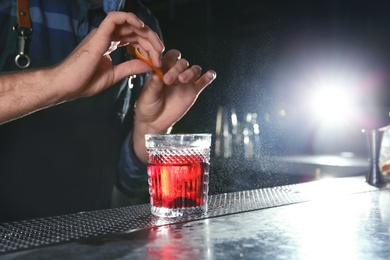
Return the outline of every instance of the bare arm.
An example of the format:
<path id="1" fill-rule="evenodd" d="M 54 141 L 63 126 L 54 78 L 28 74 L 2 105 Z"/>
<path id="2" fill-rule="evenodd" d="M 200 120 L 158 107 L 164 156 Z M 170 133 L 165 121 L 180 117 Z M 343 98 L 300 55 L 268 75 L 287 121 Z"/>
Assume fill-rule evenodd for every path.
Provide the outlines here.
<path id="1" fill-rule="evenodd" d="M 65 101 L 57 87 L 52 83 L 53 75 L 53 69 L 36 70 L 14 73 L 0 74 L 0 124 L 8 121 L 28 114 L 33 112 Z"/>

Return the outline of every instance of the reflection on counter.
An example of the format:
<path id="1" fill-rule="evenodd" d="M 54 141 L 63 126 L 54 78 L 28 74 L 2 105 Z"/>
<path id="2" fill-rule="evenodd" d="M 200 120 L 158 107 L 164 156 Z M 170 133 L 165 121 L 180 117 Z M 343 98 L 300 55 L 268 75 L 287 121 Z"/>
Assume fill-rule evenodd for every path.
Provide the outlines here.
<path id="1" fill-rule="evenodd" d="M 186 223 L 182 225 L 168 225 L 151 228 L 148 232 L 148 240 L 147 249 L 148 255 L 147 259 L 153 259 L 168 260 L 180 258 L 181 259 L 211 259 L 212 257 L 211 252 L 210 231 L 208 227 L 208 222 L 207 218 L 203 223 L 194 222 Z M 198 250 L 194 250 L 194 245 L 202 245 Z M 182 238 L 187 238 L 192 237 L 191 241 Z"/>

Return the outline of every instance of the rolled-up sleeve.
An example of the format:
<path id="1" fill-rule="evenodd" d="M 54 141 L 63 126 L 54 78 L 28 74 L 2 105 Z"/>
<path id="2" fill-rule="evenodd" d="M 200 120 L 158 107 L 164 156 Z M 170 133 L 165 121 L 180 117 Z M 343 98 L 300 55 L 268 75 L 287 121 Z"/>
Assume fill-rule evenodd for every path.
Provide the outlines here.
<path id="1" fill-rule="evenodd" d="M 148 198 L 149 195 L 148 190 L 147 173 L 147 169 L 146 165 L 141 162 L 136 156 L 133 151 L 132 138 L 131 139 L 132 134 L 130 133 L 127 137 L 124 143 L 123 143 L 119 161 L 118 178 L 117 185 L 118 189 L 133 199 L 138 199 L 142 200 Z"/>

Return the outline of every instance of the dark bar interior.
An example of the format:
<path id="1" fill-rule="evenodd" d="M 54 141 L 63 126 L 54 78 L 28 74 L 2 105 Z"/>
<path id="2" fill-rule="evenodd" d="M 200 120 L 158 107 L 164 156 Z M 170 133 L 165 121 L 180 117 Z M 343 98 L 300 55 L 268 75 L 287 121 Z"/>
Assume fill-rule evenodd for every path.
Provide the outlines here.
<path id="1" fill-rule="evenodd" d="M 159 219 L 150 213 L 149 196 L 137 201 L 126 197 L 118 191 L 112 178 L 102 179 L 114 189 L 109 206 L 102 208 L 92 205 L 70 212 L 67 193 L 42 207 L 42 212 L 26 219 L 22 213 L 12 219 L 4 212 L 15 204 L 26 201 L 35 188 L 10 194 L 6 192 L 6 181 L 15 180 L 26 183 L 41 174 L 33 171 L 24 179 L 4 173 L 17 171 L 22 164 L 34 165 L 34 161 L 23 161 L 11 167 L 0 167 L 0 196 L 4 198 L 0 202 L 0 259 L 387 259 L 390 251 L 390 200 L 388 162 L 390 154 L 390 76 L 390 26 L 389 5 L 386 1 L 234 0 L 143 0 L 145 4 L 158 19 L 166 49 L 178 49 L 190 65 L 199 64 L 204 72 L 212 68 L 217 74 L 215 81 L 203 90 L 192 107 L 173 127 L 172 133 L 212 133 L 208 210 L 206 215 Z M 8 148 L 0 150 L 0 164 L 8 159 L 7 151 L 35 144 L 7 138 L 9 133 L 28 125 L 36 126 L 30 132 L 40 131 L 39 126 L 44 120 L 54 122 L 58 128 L 67 128 L 68 117 L 59 122 L 51 113 L 42 116 L 28 115 L 26 119 L 0 125 L 0 145 Z M 107 129 L 99 129 L 99 119 L 90 121 L 97 133 L 88 133 L 80 126 L 78 134 L 104 136 Z M 53 141 L 49 137 L 40 149 L 64 147 L 66 141 Z M 117 137 L 102 140 L 102 149 L 109 151 L 112 142 L 118 142 Z M 63 213 L 52 215 L 44 207 L 63 207 Z M 78 196 L 80 203 L 90 197 L 107 197 L 106 193 Z M 39 211 L 26 202 L 25 212 Z M 56 186 L 47 187 L 47 195 L 56 190 Z M 118 160 L 113 154 L 106 160 Z M 66 182 L 74 176 L 57 180 Z M 93 117 L 95 111 L 84 111 Z M 72 157 L 69 164 L 78 162 Z M 31 134 L 30 139 L 39 138 Z M 43 158 L 50 164 L 50 158 Z"/>

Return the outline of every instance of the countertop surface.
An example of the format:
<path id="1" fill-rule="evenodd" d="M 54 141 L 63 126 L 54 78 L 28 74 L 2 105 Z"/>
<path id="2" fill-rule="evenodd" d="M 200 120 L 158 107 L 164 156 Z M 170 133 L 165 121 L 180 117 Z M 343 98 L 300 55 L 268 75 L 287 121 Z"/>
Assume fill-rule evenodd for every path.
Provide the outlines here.
<path id="1" fill-rule="evenodd" d="M 390 254 L 390 190 L 386 188 L 378 189 L 362 185 L 363 189 L 351 190 L 351 186 L 356 186 L 357 178 L 351 178 L 351 185 L 348 185 L 349 180 L 344 178 L 339 186 L 337 181 L 329 182 L 317 182 L 301 187 L 293 192 L 300 193 L 314 194 L 310 199 L 264 207 L 259 209 L 244 208 L 236 212 L 232 211 L 225 214 L 210 215 L 202 218 L 179 222 L 155 222 L 152 226 L 108 234 L 93 236 L 72 241 L 0 254 L 0 259 L 388 259 Z M 246 200 L 251 200 L 250 195 Z"/>

